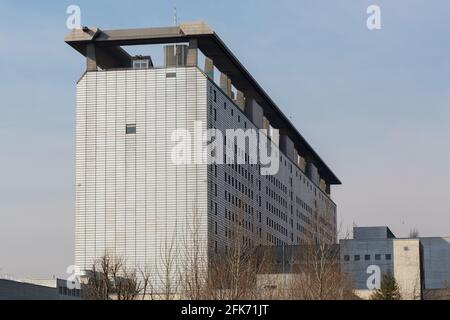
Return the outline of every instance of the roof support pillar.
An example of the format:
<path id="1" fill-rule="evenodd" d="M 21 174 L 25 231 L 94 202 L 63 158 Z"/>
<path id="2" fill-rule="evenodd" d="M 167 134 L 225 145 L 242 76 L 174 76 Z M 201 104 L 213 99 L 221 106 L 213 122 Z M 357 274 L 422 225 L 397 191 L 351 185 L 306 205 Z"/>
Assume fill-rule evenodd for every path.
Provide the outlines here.
<path id="1" fill-rule="evenodd" d="M 205 57 L 205 62 L 204 71 L 206 74 L 210 79 L 214 80 L 214 64 L 213 60 L 207 57 Z"/>
<path id="2" fill-rule="evenodd" d="M 243 111 L 245 110 L 245 98 L 243 92 L 242 92 L 238 90 L 236 95 L 236 99 L 235 102 L 239 108 Z"/>
<path id="3" fill-rule="evenodd" d="M 228 77 L 227 84 L 227 88 L 228 92 L 227 93 L 229 97 L 233 100 L 235 99 L 234 92 L 232 90 L 232 82 L 230 77 Z"/>
<path id="4" fill-rule="evenodd" d="M 97 63 L 95 45 L 93 44 L 88 44 L 86 47 L 87 69 L 87 71 L 97 71 Z"/>
<path id="5" fill-rule="evenodd" d="M 262 107 L 257 103 L 255 99 L 249 96 L 245 96 L 245 112 L 250 120 L 252 121 L 255 126 L 259 129 L 263 128 L 263 124 L 264 112 Z M 240 90 L 239 92 L 238 90 L 238 96 L 239 94 Z"/>
<path id="6" fill-rule="evenodd" d="M 220 78 L 220 86 L 225 93 L 231 98 L 231 80 L 226 74 L 222 72 Z"/>
<path id="7" fill-rule="evenodd" d="M 190 39 L 189 42 L 189 44 L 187 56 L 187 60 L 186 65 L 191 67 L 193 66 L 197 66 L 198 64 L 198 40 L 196 39 Z"/>

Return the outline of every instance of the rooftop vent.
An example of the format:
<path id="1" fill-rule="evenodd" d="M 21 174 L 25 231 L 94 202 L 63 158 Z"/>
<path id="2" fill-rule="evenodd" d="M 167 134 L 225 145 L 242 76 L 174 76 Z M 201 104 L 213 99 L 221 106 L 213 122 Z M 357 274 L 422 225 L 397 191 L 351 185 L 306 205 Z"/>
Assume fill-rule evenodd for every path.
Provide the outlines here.
<path id="1" fill-rule="evenodd" d="M 152 68 L 153 66 L 152 60 L 150 56 L 135 56 L 134 58 L 133 56 L 132 63 L 133 69 L 145 69 Z"/>
<path id="2" fill-rule="evenodd" d="M 165 67 L 173 67 L 186 66 L 187 59 L 188 47 L 187 45 L 166 45 L 168 46 L 164 46 L 164 63 Z"/>

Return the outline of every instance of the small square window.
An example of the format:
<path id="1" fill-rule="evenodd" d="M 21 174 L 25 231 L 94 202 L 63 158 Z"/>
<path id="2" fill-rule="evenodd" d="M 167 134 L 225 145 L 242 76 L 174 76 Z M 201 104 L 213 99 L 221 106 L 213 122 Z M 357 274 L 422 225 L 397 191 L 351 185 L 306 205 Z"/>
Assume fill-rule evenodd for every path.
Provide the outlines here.
<path id="1" fill-rule="evenodd" d="M 391 254 L 386 254 L 385 257 L 386 260 L 391 260 Z"/>
<path id="2" fill-rule="evenodd" d="M 149 60 L 147 59 L 136 59 L 138 60 L 133 60 L 133 68 L 136 69 L 148 69 L 149 67 Z"/>
<path id="3" fill-rule="evenodd" d="M 354 261 L 360 261 L 360 255 L 354 255 Z"/>
<path id="4" fill-rule="evenodd" d="M 348 255 L 344 255 L 344 261 L 349 261 L 350 260 L 350 256 Z"/>
<path id="5" fill-rule="evenodd" d="M 370 260 L 371 256 L 369 255 L 365 255 L 365 259 L 366 261 Z"/>
<path id="6" fill-rule="evenodd" d="M 136 125 L 134 124 L 130 124 L 126 125 L 126 134 L 136 134 Z"/>
<path id="7" fill-rule="evenodd" d="M 381 260 L 381 255 L 380 254 L 376 254 L 375 256 L 375 260 Z"/>

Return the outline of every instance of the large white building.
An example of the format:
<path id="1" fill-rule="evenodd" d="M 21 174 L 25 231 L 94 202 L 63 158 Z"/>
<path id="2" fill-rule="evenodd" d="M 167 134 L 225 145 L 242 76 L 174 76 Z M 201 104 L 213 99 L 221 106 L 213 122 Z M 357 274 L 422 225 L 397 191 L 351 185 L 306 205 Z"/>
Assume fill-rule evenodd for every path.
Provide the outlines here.
<path id="1" fill-rule="evenodd" d="M 64 40 L 87 58 L 87 70 L 77 84 L 76 113 L 76 226 L 75 261 L 83 269 L 89 269 L 95 260 L 106 252 L 125 258 L 128 266 L 138 269 L 151 269 L 154 274 L 162 274 L 170 267 L 170 273 L 174 275 L 181 273 L 187 257 L 197 247 L 207 262 L 215 253 L 227 252 L 234 223 L 239 219 L 246 231 L 242 240 L 247 246 L 268 245 L 293 245 L 321 240 L 336 243 L 336 206 L 330 196 L 330 185 L 341 183 L 338 179 L 214 32 L 202 22 L 177 27 L 105 31 L 95 28 L 74 29 Z M 192 145 L 202 139 L 194 133 L 199 129 L 267 129 L 271 148 L 275 155 L 280 169 L 273 175 L 261 175 L 263 165 L 252 163 L 255 151 L 260 154 L 259 146 L 246 148 L 234 141 L 222 142 L 238 157 L 245 160 L 245 164 L 175 163 L 172 155 L 178 142 L 172 136 L 177 129 L 192 133 Z M 166 43 L 164 67 L 154 67 L 150 57 L 131 57 L 121 46 Z M 204 67 L 199 66 L 199 50 L 206 57 Z M 221 80 L 214 82 L 214 75 Z M 223 158 L 229 162 L 228 154 Z"/>

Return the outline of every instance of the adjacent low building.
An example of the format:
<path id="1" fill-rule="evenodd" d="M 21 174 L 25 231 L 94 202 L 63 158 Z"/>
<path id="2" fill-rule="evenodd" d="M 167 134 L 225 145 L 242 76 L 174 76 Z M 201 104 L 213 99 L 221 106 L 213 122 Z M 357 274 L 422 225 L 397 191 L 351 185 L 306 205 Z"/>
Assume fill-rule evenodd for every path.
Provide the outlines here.
<path id="1" fill-rule="evenodd" d="M 397 238 L 387 226 L 380 227 L 355 227 L 353 231 L 353 239 L 340 240 L 340 255 L 343 271 L 349 276 L 358 295 L 363 298 L 368 298 L 377 284 L 377 279 L 387 272 L 391 272 L 398 282 L 401 294 L 404 299 L 428 299 L 445 298 L 450 292 L 449 288 L 450 282 L 450 237 Z"/>
<path id="2" fill-rule="evenodd" d="M 26 280 L 4 279 L 0 279 L 0 300 L 76 300 L 80 299 L 80 289 L 69 289 L 67 286 L 67 281 L 62 279 L 38 280 Z"/>

